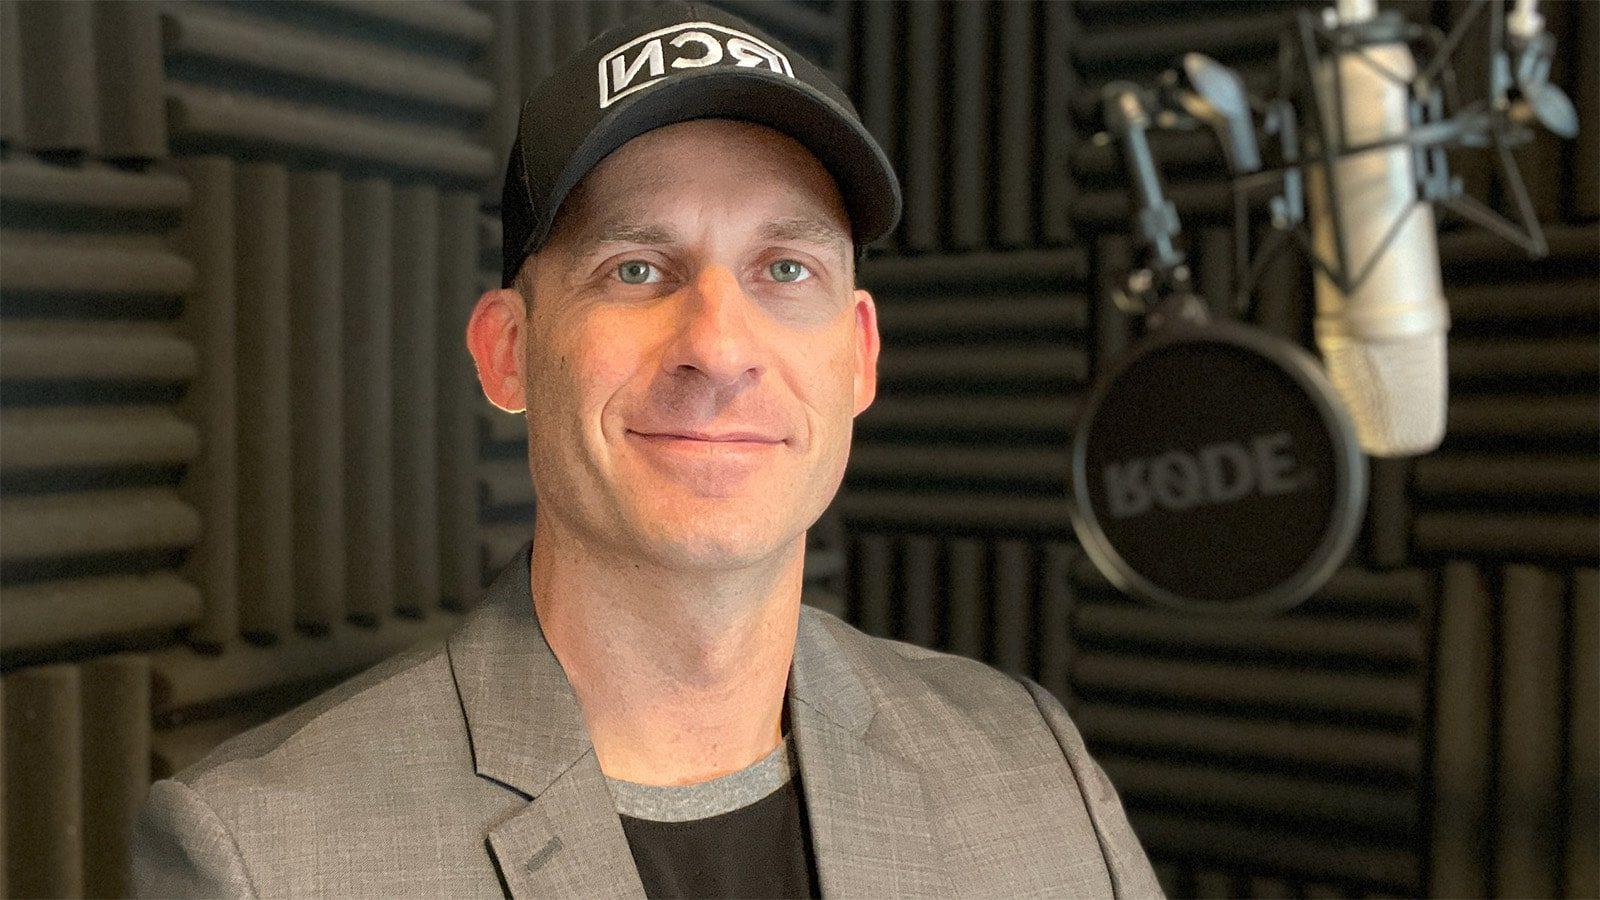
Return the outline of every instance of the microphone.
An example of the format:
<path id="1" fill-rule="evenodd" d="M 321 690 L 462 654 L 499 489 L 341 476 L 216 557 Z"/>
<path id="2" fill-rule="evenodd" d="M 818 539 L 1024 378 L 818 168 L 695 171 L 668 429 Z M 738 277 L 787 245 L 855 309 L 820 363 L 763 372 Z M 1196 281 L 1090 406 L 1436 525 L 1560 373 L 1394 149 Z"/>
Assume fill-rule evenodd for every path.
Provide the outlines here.
<path id="1" fill-rule="evenodd" d="M 1443 292 L 1433 207 L 1418 197 L 1413 147 L 1405 140 L 1410 123 L 1408 84 L 1418 73 L 1411 51 L 1398 35 L 1386 36 L 1376 29 L 1371 44 L 1342 48 L 1317 62 L 1313 87 L 1322 119 L 1320 133 L 1341 148 L 1388 144 L 1340 156 L 1330 166 L 1310 166 L 1307 175 L 1309 218 L 1315 252 L 1325 260 L 1338 259 L 1342 285 L 1316 266 L 1314 335 L 1331 381 L 1352 415 L 1361 448 L 1372 456 L 1413 456 L 1434 450 L 1444 437 L 1447 402 L 1446 339 L 1450 319 Z M 1337 15 L 1341 27 L 1371 23 L 1376 13 L 1374 0 L 1337 0 Z"/>
<path id="2" fill-rule="evenodd" d="M 1091 561 L 1120 590 L 1170 607 L 1230 615 L 1284 610 L 1314 592 L 1342 562 L 1360 525 L 1367 493 L 1363 455 L 1404 457 L 1430 452 L 1443 441 L 1446 413 L 1448 317 L 1435 232 L 1435 205 L 1518 245 L 1535 258 L 1548 248 L 1510 149 L 1532 140 L 1531 123 L 1568 138 L 1578 129 L 1575 106 L 1549 79 L 1553 45 L 1532 0 L 1518 0 L 1508 20 L 1502 0 L 1474 0 L 1448 34 L 1390 11 L 1378 14 L 1375 0 L 1340 0 L 1321 17 L 1302 10 L 1282 43 L 1280 91 L 1266 100 L 1251 96 L 1236 73 L 1199 53 L 1190 53 L 1151 90 L 1126 81 L 1102 88 L 1103 144 L 1119 143 L 1133 190 L 1133 224 L 1148 259 L 1110 293 L 1118 309 L 1143 316 L 1148 332 L 1136 346 L 1101 371 L 1077 424 L 1072 457 L 1073 525 Z M 1164 193 L 1146 133 L 1153 128 L 1192 129 L 1214 129 L 1233 177 L 1235 286 L 1231 321 L 1211 321 L 1190 288 L 1175 208 Z M 1252 292 L 1273 257 L 1291 243 L 1307 253 L 1315 272 L 1315 337 L 1324 365 L 1297 345 L 1245 326 Z M 1520 225 L 1465 192 L 1461 178 L 1451 176 L 1445 150 L 1452 147 L 1489 148 Z M 1488 23 L 1486 98 L 1463 102 L 1455 97 L 1450 59 L 1474 20 Z M 1254 253 L 1248 248 L 1259 197 L 1269 190 L 1270 227 Z"/>

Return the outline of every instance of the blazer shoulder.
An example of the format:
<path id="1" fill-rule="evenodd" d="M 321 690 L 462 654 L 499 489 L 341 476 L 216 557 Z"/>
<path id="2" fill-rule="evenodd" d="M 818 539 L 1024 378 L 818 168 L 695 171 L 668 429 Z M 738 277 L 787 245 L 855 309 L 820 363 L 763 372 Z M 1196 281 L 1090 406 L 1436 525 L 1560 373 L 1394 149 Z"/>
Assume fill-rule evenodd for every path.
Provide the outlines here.
<path id="1" fill-rule="evenodd" d="M 424 714 L 428 698 L 454 697 L 443 640 L 436 640 L 386 659 L 264 723 L 225 740 L 200 759 L 170 777 L 193 787 L 213 773 L 241 762 L 259 759 L 284 750 L 289 745 L 309 737 L 342 735 L 346 738 L 393 730 L 397 720 Z"/>
<path id="2" fill-rule="evenodd" d="M 1036 700 L 1020 679 L 981 661 L 903 641 L 870 635 L 819 608 L 812 611 L 851 659 L 878 704 L 880 713 L 901 711 L 914 723 L 919 716 L 933 716 L 922 721 L 967 728 L 999 738 L 1030 732 L 1035 739 L 1048 733 Z"/>
<path id="3" fill-rule="evenodd" d="M 139 812 L 135 852 L 141 887 L 150 894 L 215 896 L 240 894 L 349 896 L 353 893 L 463 895 L 481 880 L 490 858 L 474 851 L 442 854 L 442 847 L 480 847 L 486 828 L 521 801 L 512 793 L 475 775 L 463 712 L 443 642 L 434 642 L 381 663 L 261 725 L 225 741 L 198 762 L 153 785 Z M 382 870 L 349 866 L 350 854 L 384 860 Z M 400 887 L 415 877 L 413 890 Z"/>

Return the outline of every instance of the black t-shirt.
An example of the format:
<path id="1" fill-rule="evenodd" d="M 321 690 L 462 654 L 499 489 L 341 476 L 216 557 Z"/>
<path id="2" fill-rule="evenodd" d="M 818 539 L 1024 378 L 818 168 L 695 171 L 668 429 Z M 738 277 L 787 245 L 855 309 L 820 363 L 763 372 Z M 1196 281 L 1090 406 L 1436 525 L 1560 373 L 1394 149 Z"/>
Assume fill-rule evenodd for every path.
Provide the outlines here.
<path id="1" fill-rule="evenodd" d="M 707 785 L 662 789 L 626 784 L 627 791 L 651 791 L 664 800 L 653 808 L 692 810 L 700 803 L 713 810 L 737 803 L 738 807 L 690 820 L 664 813 L 653 819 L 627 814 L 631 804 L 619 802 L 619 816 L 647 896 L 653 898 L 726 897 L 773 898 L 820 897 L 798 766 L 784 764 L 792 761 L 792 744 L 788 740 L 768 758 Z M 752 792 L 765 794 L 747 803 Z M 636 801 L 632 811 L 642 811 Z M 783 783 L 770 788 L 779 777 Z"/>

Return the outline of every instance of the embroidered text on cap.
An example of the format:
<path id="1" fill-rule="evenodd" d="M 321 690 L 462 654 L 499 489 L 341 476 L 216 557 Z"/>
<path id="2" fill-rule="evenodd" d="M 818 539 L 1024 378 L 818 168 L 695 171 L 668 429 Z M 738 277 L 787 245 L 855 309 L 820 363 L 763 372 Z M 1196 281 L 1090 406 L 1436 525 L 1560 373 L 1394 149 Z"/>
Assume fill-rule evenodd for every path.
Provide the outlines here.
<path id="1" fill-rule="evenodd" d="M 741 31 L 707 22 L 688 22 L 657 30 L 632 39 L 603 56 L 598 65 L 600 108 L 605 108 L 618 99 L 667 77 L 668 69 L 689 69 L 717 65 L 764 68 L 792 78 L 793 72 L 787 57 L 764 41 Z"/>

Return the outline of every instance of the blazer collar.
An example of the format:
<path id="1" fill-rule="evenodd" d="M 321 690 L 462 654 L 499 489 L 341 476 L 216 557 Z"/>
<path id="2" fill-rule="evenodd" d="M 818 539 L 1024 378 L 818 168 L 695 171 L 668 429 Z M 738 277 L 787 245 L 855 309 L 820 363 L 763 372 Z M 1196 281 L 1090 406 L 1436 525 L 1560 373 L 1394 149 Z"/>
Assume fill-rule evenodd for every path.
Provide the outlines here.
<path id="1" fill-rule="evenodd" d="M 531 597 L 530 540 L 496 577 L 479 604 L 447 642 L 447 653 L 462 706 L 475 772 L 525 797 L 531 802 L 491 829 L 488 843 L 509 893 L 519 897 L 545 894 L 644 897 L 642 886 L 571 684 L 540 628 Z M 852 661 L 817 610 L 802 605 L 786 701 L 821 884 L 825 896 L 950 893 L 932 838 L 921 776 L 910 761 L 865 739 L 877 706 Z"/>

